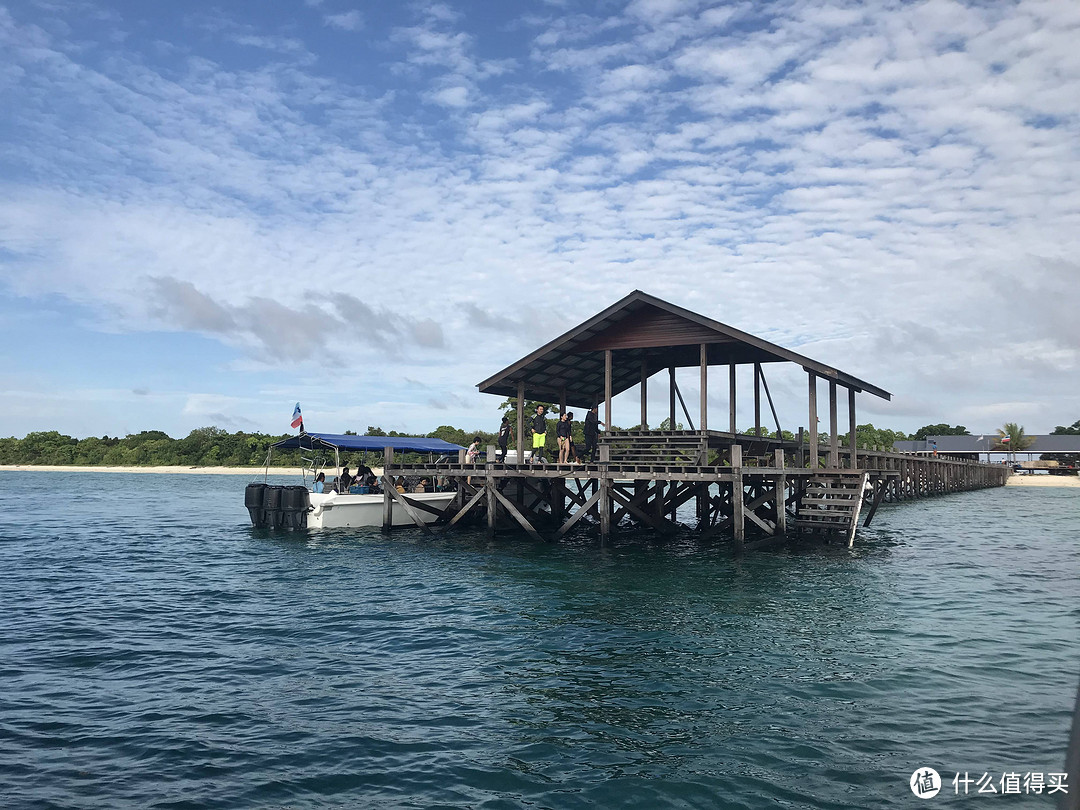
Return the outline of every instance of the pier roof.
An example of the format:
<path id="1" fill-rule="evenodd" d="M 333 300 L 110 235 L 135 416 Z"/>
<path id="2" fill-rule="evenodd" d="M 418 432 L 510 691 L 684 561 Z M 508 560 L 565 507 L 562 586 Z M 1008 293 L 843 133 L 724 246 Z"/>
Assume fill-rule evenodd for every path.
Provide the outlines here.
<path id="1" fill-rule="evenodd" d="M 531 396 L 547 393 L 556 399 L 563 395 L 568 403 L 589 404 L 596 402 L 605 391 L 605 356 L 608 349 L 618 354 L 618 362 L 613 363 L 611 383 L 613 396 L 640 383 L 643 371 L 648 376 L 668 367 L 697 367 L 702 362 L 701 347 L 705 346 L 708 366 L 720 365 L 791 362 L 840 386 L 859 392 L 866 392 L 888 400 L 892 394 L 850 374 L 720 322 L 678 306 L 636 289 L 626 297 L 477 385 L 480 392 L 509 397 L 516 396 L 518 383 L 523 381 Z"/>

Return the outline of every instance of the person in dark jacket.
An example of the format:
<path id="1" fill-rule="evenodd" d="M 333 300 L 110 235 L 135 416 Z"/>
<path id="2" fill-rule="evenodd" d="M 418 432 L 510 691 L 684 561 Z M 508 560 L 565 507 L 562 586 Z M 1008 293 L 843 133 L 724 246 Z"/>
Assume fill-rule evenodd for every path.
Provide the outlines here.
<path id="1" fill-rule="evenodd" d="M 591 462 L 595 462 L 596 458 L 596 451 L 600 425 L 607 426 L 598 419 L 598 405 L 594 405 L 586 415 L 584 422 L 584 438 L 585 444 L 583 453 L 586 461 Z"/>
<path id="2" fill-rule="evenodd" d="M 508 415 L 503 415 L 498 434 L 499 457 L 501 461 L 505 462 L 506 455 L 511 431 L 511 425 Z M 519 463 L 524 460 L 519 458 Z"/>

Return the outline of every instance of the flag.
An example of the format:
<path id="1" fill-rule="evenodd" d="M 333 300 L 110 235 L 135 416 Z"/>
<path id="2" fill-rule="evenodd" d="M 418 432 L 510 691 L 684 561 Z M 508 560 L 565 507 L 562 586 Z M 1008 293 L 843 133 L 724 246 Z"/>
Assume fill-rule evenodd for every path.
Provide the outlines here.
<path id="1" fill-rule="evenodd" d="M 303 429 L 303 421 L 301 413 L 300 405 L 298 402 L 293 411 L 291 426 L 293 428 L 299 428 Z"/>
<path id="2" fill-rule="evenodd" d="M 1006 443 L 1010 442 L 1011 438 L 1010 436 L 1005 436 L 1000 439 L 1001 443 Z"/>

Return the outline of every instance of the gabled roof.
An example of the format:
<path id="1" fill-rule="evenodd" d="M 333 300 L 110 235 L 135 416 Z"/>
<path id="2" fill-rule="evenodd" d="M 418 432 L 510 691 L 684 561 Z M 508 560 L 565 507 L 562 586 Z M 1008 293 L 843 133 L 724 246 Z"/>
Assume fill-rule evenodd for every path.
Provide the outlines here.
<path id="1" fill-rule="evenodd" d="M 612 392 L 614 396 L 640 383 L 643 359 L 649 376 L 667 367 L 696 367 L 700 365 L 700 344 L 707 344 L 708 365 L 792 362 L 838 385 L 891 400 L 890 393 L 837 369 L 648 294 L 636 290 L 618 302 L 479 384 L 479 391 L 506 397 L 516 396 L 518 380 L 523 380 L 530 399 L 546 394 L 557 400 L 565 388 L 567 403 L 591 405 L 604 395 L 605 349 L 613 350 Z"/>

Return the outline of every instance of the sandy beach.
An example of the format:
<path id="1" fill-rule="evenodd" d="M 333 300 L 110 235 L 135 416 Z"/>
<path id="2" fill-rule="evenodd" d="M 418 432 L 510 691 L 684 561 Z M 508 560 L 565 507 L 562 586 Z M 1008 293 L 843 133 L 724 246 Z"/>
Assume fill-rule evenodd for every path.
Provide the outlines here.
<path id="1" fill-rule="evenodd" d="M 1067 487 L 1080 488 L 1080 476 L 1047 475 L 1041 474 L 1013 474 L 1007 479 L 1006 486 L 1015 487 Z"/>
<path id="2" fill-rule="evenodd" d="M 163 466 L 79 466 L 25 465 L 0 465 L 0 471 L 44 472 L 93 472 L 143 474 L 241 475 L 254 477 L 263 473 L 264 468 L 260 467 Z M 301 468 L 281 467 L 272 467 L 269 471 L 271 475 L 301 475 Z"/>

